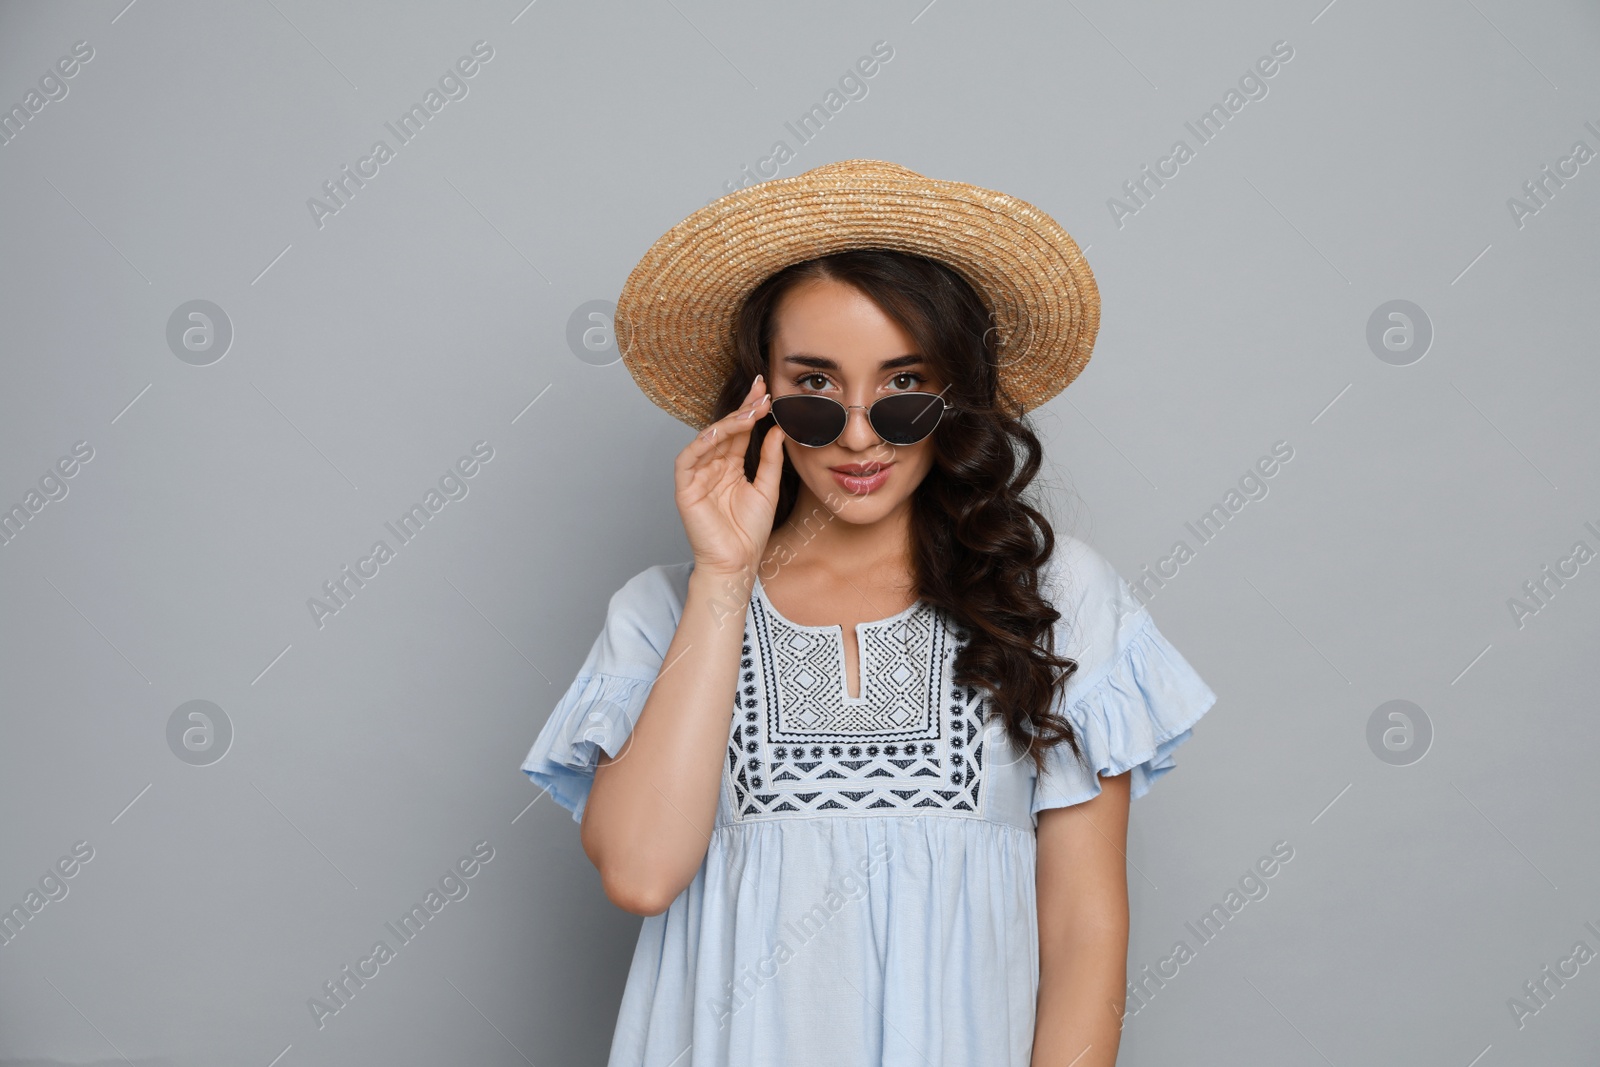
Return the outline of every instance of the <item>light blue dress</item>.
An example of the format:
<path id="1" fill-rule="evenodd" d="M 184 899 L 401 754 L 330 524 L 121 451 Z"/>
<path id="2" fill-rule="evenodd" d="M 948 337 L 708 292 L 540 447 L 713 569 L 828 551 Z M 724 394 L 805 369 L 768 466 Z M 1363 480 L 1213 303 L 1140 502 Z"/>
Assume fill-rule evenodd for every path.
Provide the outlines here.
<path id="1" fill-rule="evenodd" d="M 799 626 L 773 610 L 758 579 L 746 612 L 740 674 L 714 831 L 698 874 L 664 913 L 644 918 L 617 1019 L 608 1067 L 1029 1067 L 1039 972 L 1035 873 L 1037 812 L 1090 800 L 1101 791 L 1097 775 L 1132 771 L 1131 794 L 1138 798 L 1174 766 L 1173 753 L 1216 699 L 1107 561 L 1081 540 L 1060 535 L 1042 587 L 1060 612 L 1055 648 L 1079 662 L 1061 698 L 1091 765 L 1081 767 L 1064 745 L 1049 749 L 1044 776 L 1008 740 L 999 722 L 984 723 L 984 691 L 952 684 L 953 655 L 968 635 L 954 622 L 922 600 L 894 616 L 859 625 L 861 697 L 847 696 L 841 626 Z M 580 821 L 600 750 L 615 756 L 639 716 L 681 615 L 693 562 L 646 568 L 611 597 L 604 629 L 535 741 L 521 769 Z"/>

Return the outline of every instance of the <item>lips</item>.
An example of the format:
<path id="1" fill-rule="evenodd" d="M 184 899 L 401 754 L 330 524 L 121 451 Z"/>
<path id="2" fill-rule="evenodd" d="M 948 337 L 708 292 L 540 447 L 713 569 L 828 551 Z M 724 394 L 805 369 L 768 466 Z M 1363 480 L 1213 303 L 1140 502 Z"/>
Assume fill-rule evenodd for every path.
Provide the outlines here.
<path id="1" fill-rule="evenodd" d="M 889 479 L 893 463 L 862 463 L 841 465 L 830 468 L 830 472 L 841 489 L 852 496 L 861 497 L 867 496 L 886 484 Z"/>

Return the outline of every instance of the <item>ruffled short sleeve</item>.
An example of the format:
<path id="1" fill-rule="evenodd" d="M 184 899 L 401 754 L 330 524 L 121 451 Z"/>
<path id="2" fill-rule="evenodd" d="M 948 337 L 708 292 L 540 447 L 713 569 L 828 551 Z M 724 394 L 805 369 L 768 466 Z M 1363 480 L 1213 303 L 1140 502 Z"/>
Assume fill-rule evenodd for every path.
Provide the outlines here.
<path id="1" fill-rule="evenodd" d="M 520 769 L 580 823 L 601 751 L 615 757 L 638 719 L 678 625 L 692 563 L 651 566 L 633 577 L 611 596 L 604 625 L 572 683 L 556 703 Z"/>
<path id="2" fill-rule="evenodd" d="M 1048 567 L 1061 618 L 1056 625 L 1056 648 L 1079 662 L 1056 706 L 1071 720 L 1085 760 L 1080 761 L 1064 743 L 1046 752 L 1045 769 L 1036 780 L 1031 812 L 1083 803 L 1101 793 L 1100 775 L 1112 776 L 1131 771 L 1130 795 L 1137 799 L 1175 766 L 1173 752 L 1192 736 L 1192 727 L 1214 704 L 1217 696 L 1171 643 L 1159 631 L 1148 609 L 1135 598 L 1132 588 L 1098 552 L 1074 538 L 1066 537 Z"/>

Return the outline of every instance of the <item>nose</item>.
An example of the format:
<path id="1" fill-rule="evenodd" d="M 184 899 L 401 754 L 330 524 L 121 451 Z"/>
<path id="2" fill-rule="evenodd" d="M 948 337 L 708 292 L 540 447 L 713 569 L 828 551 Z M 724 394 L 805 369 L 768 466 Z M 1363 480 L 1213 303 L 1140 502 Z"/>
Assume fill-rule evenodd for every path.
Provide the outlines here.
<path id="1" fill-rule="evenodd" d="M 881 439 L 871 425 L 866 405 L 852 405 L 847 407 L 847 425 L 837 442 L 854 451 L 863 451 L 882 444 Z"/>

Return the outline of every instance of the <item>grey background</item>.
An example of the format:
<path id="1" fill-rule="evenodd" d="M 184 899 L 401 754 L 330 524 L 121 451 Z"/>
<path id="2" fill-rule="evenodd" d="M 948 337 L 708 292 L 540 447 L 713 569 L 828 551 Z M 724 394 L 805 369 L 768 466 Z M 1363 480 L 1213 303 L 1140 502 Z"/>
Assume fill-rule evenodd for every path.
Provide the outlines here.
<path id="1" fill-rule="evenodd" d="M 0 553 L 1 901 L 8 910 L 79 840 L 95 854 L 0 954 L 0 1061 L 9 1064 L 601 1064 L 639 921 L 607 904 L 569 817 L 521 776 L 519 762 L 598 631 L 610 593 L 644 566 L 689 558 L 671 493 L 671 461 L 691 432 L 649 404 L 611 355 L 568 346 L 569 317 L 586 302 L 611 300 L 649 242 L 785 139 L 793 173 L 840 158 L 871 157 L 1013 193 L 1051 212 L 1085 246 L 1105 303 L 1095 358 L 1071 390 L 1038 412 L 1056 514 L 1135 581 L 1183 538 L 1197 552 L 1150 602 L 1160 626 L 1221 696 L 1167 778 L 1134 808 L 1130 973 L 1153 964 L 1279 840 L 1295 857 L 1125 1025 L 1123 1064 L 1582 1064 L 1600 1047 L 1600 964 L 1589 963 L 1520 1027 L 1507 1002 L 1600 925 L 1594 770 L 1600 563 L 1588 563 L 1520 627 L 1507 602 L 1581 540 L 1600 550 L 1593 320 L 1600 162 L 1590 162 L 1520 227 L 1506 203 L 1600 124 L 1594 4 L 1476 0 L 1270 4 L 715 3 L 211 4 L 118 1 L 0 7 L 0 106 L 10 109 L 81 39 L 95 55 L 0 153 L 0 503 L 9 510 L 80 440 L 94 455 Z M 320 1029 L 306 1003 L 481 840 L 495 855 L 426 929 Z M 319 229 L 306 204 L 481 39 L 495 54 L 432 121 Z M 480 440 L 494 459 L 320 629 L 305 605 Z M 1220 133 L 1120 227 L 1106 205 L 1282 39 L 1295 53 Z M 197 298 L 222 307 L 235 336 L 220 361 L 191 366 L 167 346 L 168 317 Z M 1368 317 L 1396 298 L 1421 306 L 1435 334 L 1423 358 L 1395 367 L 1367 345 Z M 194 767 L 168 746 L 168 720 L 189 700 L 214 701 L 234 731 L 224 759 Z M 895 55 L 808 145 L 785 130 L 881 39 Z M 1186 530 L 1281 440 L 1294 454 L 1208 545 Z M 1422 708 L 1433 734 L 1395 766 L 1367 741 L 1374 710 L 1398 698 Z"/>

